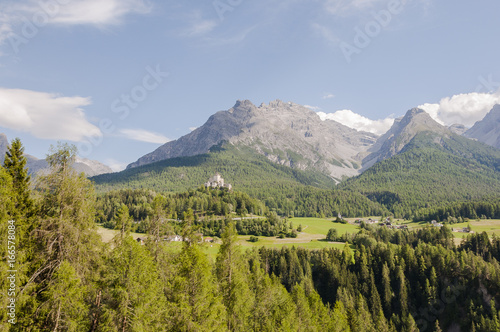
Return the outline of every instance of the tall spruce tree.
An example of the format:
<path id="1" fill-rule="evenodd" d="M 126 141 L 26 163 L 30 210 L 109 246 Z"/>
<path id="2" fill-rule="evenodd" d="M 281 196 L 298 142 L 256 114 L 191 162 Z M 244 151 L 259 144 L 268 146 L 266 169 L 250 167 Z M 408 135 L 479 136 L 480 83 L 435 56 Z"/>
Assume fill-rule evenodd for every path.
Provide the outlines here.
<path id="1" fill-rule="evenodd" d="M 28 170 L 26 167 L 27 160 L 24 154 L 24 148 L 19 138 L 15 138 L 11 143 L 5 155 L 4 164 L 5 169 L 10 175 L 12 179 L 13 189 L 13 196 L 15 204 L 15 208 L 11 215 L 12 218 L 18 218 L 22 216 L 31 215 L 32 212 L 33 202 L 30 196 L 30 177 L 28 174 Z"/>
<path id="2" fill-rule="evenodd" d="M 227 224 L 222 236 L 222 243 L 216 259 L 216 275 L 219 286 L 227 312 L 227 329 L 230 331 L 243 331 L 248 330 L 249 325 L 250 311 L 254 300 L 249 289 L 247 277 L 248 273 L 248 263 L 241 257 L 240 249 L 236 244 L 236 232 L 234 223 Z"/>
<path id="3" fill-rule="evenodd" d="M 40 178 L 39 187 L 41 198 L 36 227 L 33 235 L 36 252 L 32 259 L 29 280 L 21 291 L 30 297 L 24 308 L 24 314 L 15 328 L 28 331 L 41 329 L 49 329 L 53 331 L 70 330 L 81 330 L 89 328 L 89 321 L 84 318 L 89 316 L 88 307 L 83 302 L 86 297 L 93 297 L 93 280 L 99 259 L 100 240 L 95 230 L 94 215 L 95 196 L 92 184 L 83 174 L 77 174 L 71 167 L 76 155 L 76 148 L 66 144 L 51 148 L 51 153 L 47 158 L 50 168 L 50 173 Z M 70 300 L 64 293 L 74 295 Z M 74 310 L 75 307 L 86 309 Z"/>

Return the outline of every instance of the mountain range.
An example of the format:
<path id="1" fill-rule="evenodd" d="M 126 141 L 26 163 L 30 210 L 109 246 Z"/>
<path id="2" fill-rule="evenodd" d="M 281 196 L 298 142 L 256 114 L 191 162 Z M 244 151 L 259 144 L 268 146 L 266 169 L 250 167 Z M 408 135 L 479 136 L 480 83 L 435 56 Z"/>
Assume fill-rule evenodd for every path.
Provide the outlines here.
<path id="1" fill-rule="evenodd" d="M 83 158 L 77 157 L 73 167 L 78 173 L 83 172 L 85 175 L 90 177 L 113 172 L 111 168 L 97 161 L 87 159 Z M 45 159 L 39 159 L 35 157 L 28 154 L 24 154 L 27 160 L 27 165 L 30 176 L 45 171 L 50 167 Z M 8 150 L 9 144 L 8 137 L 4 134 L 0 132 L 0 163 L 4 164 L 3 163 L 5 156 L 6 151 Z"/>
<path id="2" fill-rule="evenodd" d="M 230 110 L 218 112 L 211 116 L 206 123 L 189 134 L 178 139 L 167 143 L 128 166 L 128 169 L 171 158 L 192 156 L 207 153 L 212 146 L 225 142 L 235 146 L 245 146 L 264 156 L 274 163 L 302 170 L 317 170 L 329 175 L 338 182 L 345 176 L 353 176 L 359 173 L 361 158 L 370 146 L 374 144 L 377 136 L 371 133 L 358 131 L 332 120 L 322 121 L 315 112 L 301 105 L 277 100 L 257 107 L 249 101 L 238 101 Z"/>
<path id="3" fill-rule="evenodd" d="M 402 117 L 395 120 L 391 128 L 381 136 L 353 129 L 333 120 L 322 120 L 317 113 L 306 107 L 290 102 L 275 101 L 257 106 L 244 99 L 225 111 L 220 111 L 211 116 L 204 125 L 177 140 L 166 143 L 128 166 L 126 170 L 116 173 L 100 163 L 83 159 L 78 159 L 75 167 L 93 178 L 100 192 L 120 188 L 149 188 L 159 191 L 182 191 L 201 185 L 216 172 L 220 172 L 235 189 L 245 191 L 267 202 L 278 195 L 287 200 L 301 200 L 297 193 L 305 187 L 358 193 L 365 198 L 352 198 L 359 201 L 367 198 L 391 210 L 415 211 L 426 206 L 444 204 L 448 202 L 500 198 L 500 152 L 499 148 L 500 106 L 496 106 L 470 129 L 457 125 L 448 127 L 441 125 L 422 109 L 416 108 L 410 110 Z M 48 167 L 46 162 L 28 155 L 28 165 L 32 173 Z M 8 144 L 6 136 L 0 134 L 0 151 L 2 158 Z"/>
<path id="4" fill-rule="evenodd" d="M 446 127 L 437 122 L 424 110 L 416 108 L 409 110 L 404 117 L 398 118 L 387 132 L 379 137 L 374 134 L 353 129 L 329 119 L 323 121 L 315 112 L 301 105 L 278 100 L 257 107 L 248 100 L 239 101 L 227 111 L 220 111 L 211 116 L 204 125 L 177 140 L 169 142 L 127 166 L 129 169 L 172 158 L 194 156 L 207 153 L 211 147 L 226 142 L 231 145 L 248 147 L 275 163 L 296 169 L 318 171 L 328 175 L 338 182 L 343 178 L 356 176 L 380 161 L 390 158 L 400 153 L 411 140 L 420 132 L 429 131 L 436 133 L 443 138 L 449 138 L 455 135 L 464 136 L 500 149 L 500 105 L 496 105 L 484 118 L 469 129 L 459 124 Z"/>
<path id="5" fill-rule="evenodd" d="M 364 206 L 375 203 L 400 216 L 411 217 L 432 206 L 438 207 L 456 202 L 500 200 L 500 150 L 480 141 L 491 142 L 499 126 L 490 126 L 498 116 L 498 105 L 484 118 L 467 131 L 461 126 L 444 127 L 422 109 L 413 108 L 395 122 L 383 136 L 358 131 L 331 120 L 322 121 L 316 113 L 300 105 L 278 101 L 257 107 L 248 101 L 239 101 L 231 109 L 213 114 L 204 125 L 187 135 L 166 144 L 132 164 L 124 172 L 102 175 L 93 178 L 100 192 L 120 188 L 149 188 L 159 191 L 182 191 L 202 185 L 214 172 L 220 172 L 235 189 L 244 191 L 264 201 L 269 206 L 274 206 L 273 200 L 299 205 L 303 201 L 316 202 L 330 190 L 344 197 L 351 192 L 350 203 L 338 201 L 339 206 L 356 202 Z M 280 211 L 286 211 L 286 203 L 275 206 Z M 476 128 L 492 128 L 484 135 Z M 302 192 L 305 187 L 309 187 L 307 196 Z M 473 140 L 462 135 L 476 136 Z"/>

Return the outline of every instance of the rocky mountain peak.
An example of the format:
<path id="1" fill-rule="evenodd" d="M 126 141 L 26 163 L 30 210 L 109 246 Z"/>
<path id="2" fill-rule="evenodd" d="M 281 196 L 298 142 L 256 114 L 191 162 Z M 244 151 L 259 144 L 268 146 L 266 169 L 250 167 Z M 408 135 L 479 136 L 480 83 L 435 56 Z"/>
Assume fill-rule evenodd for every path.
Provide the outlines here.
<path id="1" fill-rule="evenodd" d="M 363 169 L 367 169 L 377 162 L 381 160 L 389 158 L 399 153 L 418 133 L 426 131 L 434 132 L 443 135 L 451 135 L 452 133 L 449 129 L 436 122 L 428 113 L 421 109 L 417 108 L 408 110 L 405 116 L 396 120 L 390 130 L 379 138 L 375 144 L 368 150 L 371 153 L 363 159 Z"/>
<path id="2" fill-rule="evenodd" d="M 500 149 L 500 105 L 498 104 L 493 107 L 493 108 L 482 120 L 475 123 L 473 127 L 466 131 L 464 135 L 469 138 L 473 138 L 498 149 Z"/>
<path id="3" fill-rule="evenodd" d="M 313 111 L 303 106 L 294 103 L 277 100 L 257 107 L 248 100 L 239 100 L 229 111 L 220 111 L 210 117 L 204 125 L 175 141 L 169 142 L 131 164 L 127 168 L 135 167 L 171 158 L 191 156 L 207 153 L 211 147 L 225 141 L 233 145 L 250 147 L 258 153 L 264 155 L 270 160 L 279 164 L 300 169 L 315 168 L 330 174 L 337 179 L 345 175 L 351 176 L 358 174 L 359 162 L 356 156 L 365 151 L 375 140 L 376 136 L 370 133 L 360 132 L 345 126 L 335 121 L 321 121 L 320 117 Z"/>
<path id="4" fill-rule="evenodd" d="M 468 128 L 461 124 L 454 124 L 448 127 L 452 132 L 453 132 L 458 135 L 463 135 L 468 129 Z"/>

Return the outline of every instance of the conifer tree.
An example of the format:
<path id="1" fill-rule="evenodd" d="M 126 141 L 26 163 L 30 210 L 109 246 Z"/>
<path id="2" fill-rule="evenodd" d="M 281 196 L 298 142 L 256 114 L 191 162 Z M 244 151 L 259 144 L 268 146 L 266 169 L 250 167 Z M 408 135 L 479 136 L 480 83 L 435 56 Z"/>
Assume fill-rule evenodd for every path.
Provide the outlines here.
<path id="1" fill-rule="evenodd" d="M 172 325 L 173 330 L 198 331 L 206 330 L 213 331 L 224 331 L 227 325 L 226 310 L 223 304 L 215 283 L 212 272 L 212 267 L 205 253 L 203 253 L 200 244 L 184 242 L 182 252 L 176 257 L 176 274 L 170 282 L 172 288 L 167 291 L 169 300 L 173 305 L 171 309 Z"/>
<path id="2" fill-rule="evenodd" d="M 18 218 L 22 216 L 29 216 L 32 214 L 33 202 L 30 196 L 30 177 L 28 174 L 28 170 L 26 166 L 27 161 L 24 155 L 24 148 L 19 138 L 15 138 L 11 143 L 5 155 L 4 166 L 10 176 L 11 176 L 13 185 L 13 196 L 15 204 L 15 208 L 11 215 L 12 218 Z"/>
<path id="3" fill-rule="evenodd" d="M 254 300 L 249 289 L 247 277 L 248 273 L 247 263 L 242 259 L 239 247 L 236 244 L 236 232 L 234 223 L 230 222 L 226 226 L 222 236 L 222 242 L 216 260 L 216 275 L 219 286 L 227 312 L 227 329 L 230 331 L 242 331 L 247 330 L 249 325 L 250 311 Z"/>
<path id="4" fill-rule="evenodd" d="M 131 237 L 127 236 L 123 238 L 115 238 L 114 243 L 115 247 L 108 257 L 106 265 L 106 272 L 102 280 L 103 298 L 103 305 L 99 312 L 95 331 L 160 331 L 172 329 L 171 318 L 168 314 L 166 300 L 159 282 L 156 266 L 146 249 Z"/>
<path id="5" fill-rule="evenodd" d="M 115 229 L 120 231 L 119 232 L 120 237 L 122 240 L 124 236 L 128 236 L 130 234 L 132 223 L 132 219 L 130 216 L 130 212 L 128 207 L 124 204 L 122 204 L 115 217 Z"/>
<path id="6" fill-rule="evenodd" d="M 27 282 L 19 293 L 30 298 L 23 308 L 25 315 L 21 317 L 18 326 L 21 329 L 29 327 L 34 329 L 39 326 L 56 331 L 65 329 L 60 326 L 79 326 L 82 318 L 90 314 L 87 310 L 72 311 L 72 307 L 86 308 L 82 300 L 91 295 L 93 287 L 91 287 L 99 259 L 100 239 L 95 231 L 94 212 L 95 195 L 91 182 L 82 175 L 76 173 L 71 167 L 75 158 L 76 148 L 66 145 L 59 145 L 58 148 L 51 148 L 51 153 L 47 158 L 51 170 L 48 175 L 41 177 L 39 187 L 41 198 L 36 227 L 33 233 L 33 239 L 36 250 L 32 260 Z M 59 296 L 47 296 L 47 294 L 60 294 L 63 287 L 66 293 L 79 294 L 84 291 L 83 296 L 75 296 L 72 300 L 80 302 L 69 302 Z M 77 283 L 71 281 L 75 278 L 81 281 Z"/>

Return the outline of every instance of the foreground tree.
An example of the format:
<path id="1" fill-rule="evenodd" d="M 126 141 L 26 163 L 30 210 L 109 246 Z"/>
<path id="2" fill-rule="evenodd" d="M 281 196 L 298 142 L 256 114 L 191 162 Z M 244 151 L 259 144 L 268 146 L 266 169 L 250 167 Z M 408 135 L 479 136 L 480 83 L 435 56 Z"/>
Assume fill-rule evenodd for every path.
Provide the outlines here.
<path id="1" fill-rule="evenodd" d="M 227 224 L 222 236 L 222 244 L 216 259 L 216 275 L 223 301 L 227 311 L 227 329 L 230 331 L 244 331 L 249 329 L 249 325 L 250 311 L 254 300 L 248 286 L 249 283 L 247 279 L 248 271 L 248 263 L 241 257 L 240 249 L 236 244 L 236 232 L 234 223 Z"/>
<path id="2" fill-rule="evenodd" d="M 0 166 L 0 236 L 3 240 L 8 238 L 8 231 L 9 211 L 13 210 L 12 191 L 12 178 L 4 168 Z M 8 300 L 7 291 L 9 288 L 9 283 L 7 278 L 8 274 L 9 266 L 6 258 L 8 257 L 8 246 L 5 240 L 1 242 L 5 245 L 0 246 L 0 256 L 3 258 L 0 263 L 0 286 L 2 290 L 0 293 L 0 330 L 4 331 L 8 330 L 8 323 L 7 310 Z"/>
<path id="3" fill-rule="evenodd" d="M 19 138 L 15 138 L 11 143 L 5 155 L 4 164 L 5 169 L 12 179 L 13 192 L 12 193 L 13 200 L 15 205 L 13 211 L 11 211 L 11 217 L 15 219 L 32 215 L 33 202 L 30 196 L 30 177 L 28 174 L 28 170 L 26 166 L 27 161 L 24 155 L 24 148 Z"/>
<path id="4" fill-rule="evenodd" d="M 60 145 L 56 148 L 51 147 L 51 153 L 47 158 L 50 168 L 50 173 L 40 179 L 39 189 L 41 194 L 40 208 L 33 233 L 33 257 L 30 264 L 29 279 L 20 292 L 30 297 L 23 309 L 24 314 L 16 328 L 25 331 L 33 331 L 41 329 L 56 331 L 63 330 L 87 330 L 90 324 L 86 318 L 90 315 L 84 299 L 93 297 L 93 281 L 99 260 L 100 239 L 95 231 L 94 212 L 95 195 L 91 182 L 82 175 L 77 174 L 72 167 L 76 153 L 76 148 L 66 145 Z"/>

